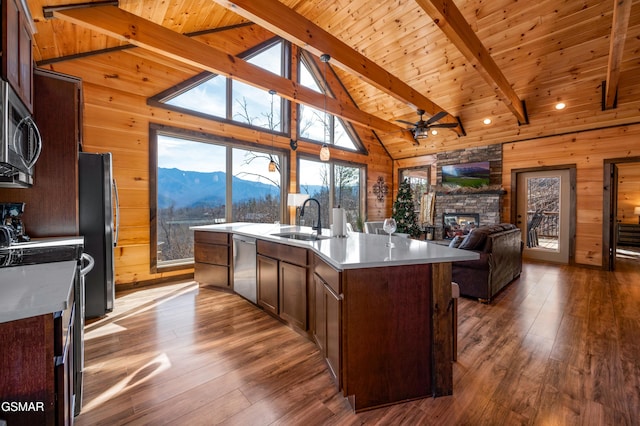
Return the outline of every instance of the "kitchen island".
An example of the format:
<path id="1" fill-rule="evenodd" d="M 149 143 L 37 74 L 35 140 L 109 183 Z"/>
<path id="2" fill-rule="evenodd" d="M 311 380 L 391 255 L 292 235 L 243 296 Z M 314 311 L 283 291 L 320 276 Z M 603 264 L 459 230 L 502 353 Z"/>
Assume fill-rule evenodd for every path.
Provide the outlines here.
<path id="1" fill-rule="evenodd" d="M 426 397 L 449 395 L 453 393 L 452 361 L 451 262 L 478 259 L 478 254 L 411 239 L 392 237 L 395 247 L 387 248 L 388 236 L 350 232 L 346 238 L 330 237 L 328 231 L 315 240 L 310 228 L 275 224 L 232 223 L 193 227 L 195 235 L 196 280 L 205 286 L 209 277 L 199 280 L 198 263 L 206 263 L 213 257 L 223 276 L 213 279 L 213 285 L 231 290 L 233 270 L 231 243 L 234 234 L 255 238 L 257 242 L 257 305 L 313 340 L 324 357 L 336 383 L 355 410 L 359 411 Z"/>

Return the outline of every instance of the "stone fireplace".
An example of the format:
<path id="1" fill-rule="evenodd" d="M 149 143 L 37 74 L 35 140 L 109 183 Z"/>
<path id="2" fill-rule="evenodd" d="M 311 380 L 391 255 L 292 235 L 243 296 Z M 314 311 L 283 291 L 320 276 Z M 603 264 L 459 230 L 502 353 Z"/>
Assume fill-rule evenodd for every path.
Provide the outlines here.
<path id="1" fill-rule="evenodd" d="M 473 214 L 476 220 L 476 226 L 490 225 L 500 223 L 501 200 L 504 191 L 487 191 L 482 193 L 462 194 L 436 193 L 435 214 L 435 223 L 439 225 L 436 231 L 436 239 L 448 238 L 445 232 L 445 217 L 456 215 L 467 217 L 469 213 Z"/>
<path id="2" fill-rule="evenodd" d="M 502 178 L 502 147 L 499 145 L 483 146 L 439 153 L 437 157 L 437 175 L 436 186 L 433 188 L 435 192 L 435 212 L 434 223 L 436 227 L 435 232 L 435 239 L 441 239 L 446 238 L 444 223 L 445 214 L 462 213 L 471 213 L 478 215 L 477 226 L 496 224 L 501 222 L 500 213 L 502 209 L 502 197 L 506 192 L 501 188 Z M 483 188 L 448 188 L 442 186 L 442 166 L 456 164 L 477 162 L 488 161 L 490 165 L 490 186 Z"/>
<path id="3" fill-rule="evenodd" d="M 463 236 L 468 234 L 473 229 L 479 226 L 479 214 L 477 213 L 458 212 L 448 213 L 443 213 L 443 235 L 444 239 L 450 239 L 456 236 Z"/>

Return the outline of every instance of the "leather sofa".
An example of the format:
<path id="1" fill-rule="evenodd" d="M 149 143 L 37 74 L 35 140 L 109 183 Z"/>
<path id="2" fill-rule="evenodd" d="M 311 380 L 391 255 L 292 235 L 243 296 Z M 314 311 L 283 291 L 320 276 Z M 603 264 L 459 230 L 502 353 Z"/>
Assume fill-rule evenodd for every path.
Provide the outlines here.
<path id="1" fill-rule="evenodd" d="M 465 250 L 472 250 L 480 254 L 479 260 L 452 262 L 452 281 L 459 285 L 461 296 L 476 298 L 482 302 L 489 303 L 497 293 L 519 276 L 522 270 L 522 252 L 524 245 L 522 241 L 521 230 L 512 224 L 505 223 L 478 227 L 464 237 L 456 237 L 451 241 L 450 246 Z"/>

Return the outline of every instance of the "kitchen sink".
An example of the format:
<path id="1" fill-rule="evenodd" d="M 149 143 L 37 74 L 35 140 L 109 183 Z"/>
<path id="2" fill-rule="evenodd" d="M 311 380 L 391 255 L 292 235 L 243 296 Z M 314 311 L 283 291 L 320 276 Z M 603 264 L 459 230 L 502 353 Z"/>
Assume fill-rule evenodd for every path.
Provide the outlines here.
<path id="1" fill-rule="evenodd" d="M 312 241 L 325 239 L 329 239 L 329 236 L 318 235 L 314 234 L 297 232 L 285 232 L 281 233 L 270 234 L 279 237 L 299 240 L 308 241 Z"/>

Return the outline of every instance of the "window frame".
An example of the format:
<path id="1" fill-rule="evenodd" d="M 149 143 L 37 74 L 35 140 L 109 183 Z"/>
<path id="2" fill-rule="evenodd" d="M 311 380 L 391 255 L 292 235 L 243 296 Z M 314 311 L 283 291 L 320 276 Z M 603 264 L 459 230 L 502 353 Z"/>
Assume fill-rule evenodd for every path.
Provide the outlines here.
<path id="1" fill-rule="evenodd" d="M 189 269 L 194 263 L 194 258 L 188 258 L 170 265 L 163 265 L 158 263 L 158 207 L 157 203 L 158 191 L 158 136 L 163 135 L 226 147 L 226 172 L 225 219 L 227 223 L 231 222 L 233 217 L 232 186 L 233 173 L 232 158 L 234 148 L 244 149 L 273 155 L 278 157 L 280 164 L 280 205 L 279 212 L 281 224 L 288 218 L 288 209 L 285 202 L 287 190 L 289 186 L 289 151 L 255 144 L 212 134 L 154 123 L 149 123 L 149 215 L 150 219 L 149 234 L 150 273 L 157 273 Z"/>
<path id="2" fill-rule="evenodd" d="M 354 128 L 352 124 L 330 113 L 321 110 L 321 112 L 326 113 L 329 118 L 329 127 L 331 131 L 326 142 L 332 149 L 339 149 L 346 152 L 363 154 L 367 155 L 367 150 L 357 132 Z M 303 66 L 307 69 L 316 83 L 320 90 L 320 93 L 328 97 L 335 98 L 324 76 L 312 58 L 309 52 L 301 50 L 299 56 L 297 70 L 297 81 L 300 85 L 301 76 L 300 73 Z M 335 124 L 336 120 L 340 122 L 346 133 L 354 145 L 354 149 L 349 149 L 335 144 Z M 301 104 L 296 104 L 296 117 L 298 117 L 296 124 L 296 130 L 299 140 L 317 145 L 322 145 L 326 141 L 320 141 L 301 136 L 300 122 L 301 112 Z M 340 81 L 334 70 L 329 68 L 336 80 Z"/>
<path id="3" fill-rule="evenodd" d="M 427 185 L 426 183 L 427 191 L 432 186 L 431 173 L 431 164 L 426 164 L 426 165 L 407 167 L 398 169 L 398 186 L 405 179 L 404 172 L 410 172 L 413 170 L 417 170 L 426 171 L 427 179 Z M 413 199 L 414 199 L 414 209 L 419 215 L 422 207 L 422 199 L 424 194 L 421 194 L 418 198 L 415 193 L 415 189 L 409 181 L 411 187 Z"/>
<path id="4" fill-rule="evenodd" d="M 265 131 L 288 137 L 290 136 L 291 120 L 291 102 L 285 98 L 281 98 L 280 106 L 281 130 L 274 130 L 259 126 L 251 125 L 247 123 L 233 119 L 233 79 L 229 77 L 224 77 L 226 90 L 225 103 L 225 117 L 218 116 L 166 103 L 169 100 L 185 93 L 210 79 L 220 76 L 220 74 L 204 71 L 189 79 L 158 94 L 147 99 L 147 105 L 161 108 L 206 119 L 254 130 Z M 278 43 L 282 43 L 282 52 L 281 57 L 282 77 L 289 79 L 291 75 L 292 52 L 291 45 L 288 41 L 276 36 L 241 53 L 237 57 L 246 60 Z"/>
<path id="5" fill-rule="evenodd" d="M 318 157 L 310 154 L 300 153 L 296 159 L 296 169 L 300 170 L 300 160 L 317 162 L 331 165 L 328 177 L 330 184 L 328 197 L 330 202 L 328 207 L 329 213 L 334 206 L 335 194 L 335 171 L 334 167 L 337 165 L 341 166 L 358 168 L 360 170 L 359 181 L 359 200 L 360 216 L 363 222 L 366 220 L 367 210 L 367 187 L 368 165 L 365 163 L 361 163 L 350 161 L 331 159 L 326 162 L 319 160 Z M 297 172 L 296 191 L 300 193 L 301 184 L 300 180 L 301 174 Z M 322 227 L 328 227 L 330 222 L 328 222 Z"/>

